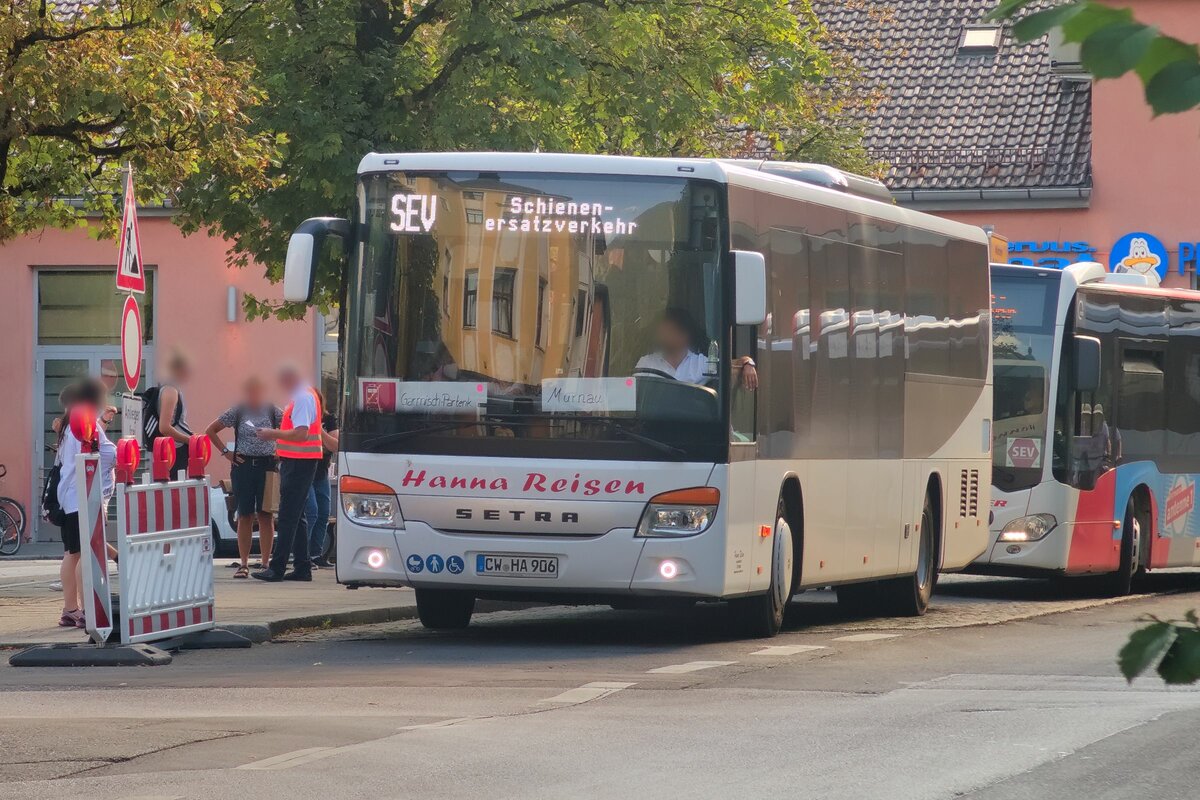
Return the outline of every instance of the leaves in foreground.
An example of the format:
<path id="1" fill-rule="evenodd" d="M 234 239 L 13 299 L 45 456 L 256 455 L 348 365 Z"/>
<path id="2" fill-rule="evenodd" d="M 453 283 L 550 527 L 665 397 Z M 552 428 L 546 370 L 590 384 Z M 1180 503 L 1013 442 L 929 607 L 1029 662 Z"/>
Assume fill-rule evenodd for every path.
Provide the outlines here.
<path id="1" fill-rule="evenodd" d="M 1200 680 L 1200 620 L 1195 611 L 1188 611 L 1183 621 L 1154 619 L 1151 624 L 1134 632 L 1118 655 L 1118 665 L 1123 675 L 1130 681 L 1154 668 L 1163 681 L 1169 684 L 1191 684 Z"/>
<path id="2" fill-rule="evenodd" d="M 1070 0 L 1032 11 L 1035 0 L 1004 0 L 987 16 L 991 19 L 1014 19 L 1013 33 L 1021 42 L 1036 39 L 1056 29 L 1060 30 L 1064 42 L 1080 44 L 1080 60 L 1084 69 L 1097 78 L 1115 78 L 1134 71 L 1142 81 L 1146 99 L 1156 114 L 1178 113 L 1200 106 L 1200 52 L 1196 44 L 1183 41 L 1163 33 L 1156 27 L 1138 22 L 1129 8 L 1116 8 L 1094 0 Z"/>

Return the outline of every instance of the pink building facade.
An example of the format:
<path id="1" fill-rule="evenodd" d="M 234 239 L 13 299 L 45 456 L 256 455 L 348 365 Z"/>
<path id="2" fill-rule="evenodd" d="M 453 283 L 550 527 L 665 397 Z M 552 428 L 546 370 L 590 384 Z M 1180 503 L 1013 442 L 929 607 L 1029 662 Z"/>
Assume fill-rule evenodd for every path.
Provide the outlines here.
<path id="1" fill-rule="evenodd" d="M 43 231 L 0 246 L 0 272 L 4 277 L 4 291 L 0 293 L 0 318 L 3 322 L 4 346 L 0 348 L 0 371 L 9 378 L 0 415 L 0 460 L 9 470 L 0 492 L 19 498 L 31 512 L 36 509 L 43 467 L 51 460 L 49 422 L 58 411 L 57 394 L 67 382 L 84 374 L 120 373 L 119 311 L 124 295 L 115 289 L 116 242 L 91 239 L 84 229 Z M 259 268 L 233 269 L 226 266 L 226 243 L 202 234 L 185 237 L 165 214 L 142 213 L 140 221 L 143 257 L 152 277 L 141 304 L 145 331 L 142 388 L 157 383 L 157 360 L 178 345 L 193 359 L 196 374 L 186 393 L 188 423 L 200 433 L 213 418 L 237 399 L 240 382 L 254 370 L 272 377 L 274 366 L 284 357 L 310 367 L 316 378 L 324 349 L 327 367 L 336 360 L 336 339 L 325 339 L 322 319 L 312 311 L 303 321 L 246 321 L 240 306 L 244 295 L 277 298 L 280 290 L 266 281 Z M 33 526 L 38 539 L 56 539 L 56 528 Z M 212 473 L 220 478 L 227 471 L 224 460 L 214 459 Z M 120 417 L 110 426 L 110 435 L 119 435 Z M 237 304 L 230 315 L 231 299 Z"/>

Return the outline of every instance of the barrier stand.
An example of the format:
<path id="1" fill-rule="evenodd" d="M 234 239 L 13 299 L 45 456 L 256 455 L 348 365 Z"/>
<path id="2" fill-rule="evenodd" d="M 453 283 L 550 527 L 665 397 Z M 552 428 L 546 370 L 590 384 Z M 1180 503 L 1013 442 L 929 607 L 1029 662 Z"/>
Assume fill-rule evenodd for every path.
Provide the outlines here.
<path id="1" fill-rule="evenodd" d="M 109 645 L 108 640 L 113 630 L 112 596 L 109 582 L 105 527 L 105 507 L 102 496 L 103 476 L 100 471 L 100 455 L 96 450 L 96 421 L 93 411 L 77 406 L 70 414 L 71 433 L 82 443 L 82 452 L 76 456 L 75 478 L 79 507 L 80 533 L 86 544 L 81 551 L 82 590 L 86 630 L 91 640 L 90 644 L 43 645 L 22 650 L 9 658 L 11 666 L 114 666 L 157 665 L 171 663 L 172 657 L 160 648 L 139 644 Z M 127 463 L 121 475 L 129 479 L 136 466 L 136 462 L 130 468 Z M 129 448 L 125 447 L 124 451 L 128 459 Z"/>
<path id="2" fill-rule="evenodd" d="M 193 436 L 189 441 L 189 457 L 186 474 L 173 481 L 167 479 L 176 454 L 173 440 L 157 438 L 152 449 L 151 481 L 117 487 L 118 544 L 122 595 L 121 641 L 130 644 L 152 641 L 167 649 L 230 647 L 250 647 L 249 639 L 215 627 L 212 540 L 206 467 L 211 456 L 211 446 L 206 436 Z"/>

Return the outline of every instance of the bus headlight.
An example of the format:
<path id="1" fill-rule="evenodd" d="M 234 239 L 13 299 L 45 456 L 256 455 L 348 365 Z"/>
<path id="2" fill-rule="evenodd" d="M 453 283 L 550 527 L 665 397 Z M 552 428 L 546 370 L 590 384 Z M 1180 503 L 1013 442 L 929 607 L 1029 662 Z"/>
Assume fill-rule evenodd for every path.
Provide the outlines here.
<path id="1" fill-rule="evenodd" d="M 380 528 L 403 529 L 404 523 L 396 496 L 389 486 L 378 482 L 352 476 L 343 476 L 339 482 L 339 498 L 343 512 L 349 522 L 364 526 Z"/>
<path id="2" fill-rule="evenodd" d="M 720 495 L 719 490 L 707 486 L 664 493 L 650 499 L 637 528 L 637 537 L 678 537 L 695 535 L 707 529 L 715 517 Z"/>
<path id="3" fill-rule="evenodd" d="M 999 541 L 1004 542 L 1031 542 L 1041 540 L 1057 526 L 1057 519 L 1052 514 L 1036 514 L 1019 518 L 1011 521 L 1005 525 L 1000 534 Z"/>

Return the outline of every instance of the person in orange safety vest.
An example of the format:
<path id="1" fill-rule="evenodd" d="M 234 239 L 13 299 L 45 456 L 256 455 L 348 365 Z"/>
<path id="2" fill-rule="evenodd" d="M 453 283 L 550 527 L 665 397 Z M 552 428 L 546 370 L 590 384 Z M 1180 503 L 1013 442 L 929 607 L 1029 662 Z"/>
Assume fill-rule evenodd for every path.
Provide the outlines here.
<path id="1" fill-rule="evenodd" d="M 285 364 L 279 371 L 279 385 L 290 398 L 278 429 L 261 428 L 256 431 L 259 438 L 274 442 L 279 463 L 280 491 L 275 543 L 269 564 L 261 571 L 253 573 L 251 577 L 268 582 L 288 580 L 312 581 L 307 531 L 300 531 L 305 504 L 323 453 L 321 433 L 322 407 L 317 391 L 303 378 L 299 369 L 294 364 Z M 293 571 L 286 572 L 288 561 L 294 552 Z"/>

